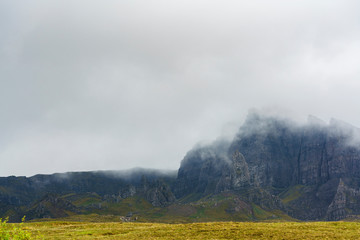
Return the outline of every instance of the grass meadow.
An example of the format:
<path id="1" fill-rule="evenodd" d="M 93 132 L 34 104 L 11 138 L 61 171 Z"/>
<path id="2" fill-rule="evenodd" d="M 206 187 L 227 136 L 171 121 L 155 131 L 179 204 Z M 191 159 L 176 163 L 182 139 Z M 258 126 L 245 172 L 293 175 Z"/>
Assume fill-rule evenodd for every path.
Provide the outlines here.
<path id="1" fill-rule="evenodd" d="M 360 239 L 360 223 L 356 222 L 222 222 L 200 223 L 173 224 L 157 223 L 145 223 L 97 222 L 78 222 L 56 221 L 48 221 L 46 222 L 27 222 L 21 225 L 22 230 L 31 233 L 31 239 L 134 239 L 234 239 Z"/>

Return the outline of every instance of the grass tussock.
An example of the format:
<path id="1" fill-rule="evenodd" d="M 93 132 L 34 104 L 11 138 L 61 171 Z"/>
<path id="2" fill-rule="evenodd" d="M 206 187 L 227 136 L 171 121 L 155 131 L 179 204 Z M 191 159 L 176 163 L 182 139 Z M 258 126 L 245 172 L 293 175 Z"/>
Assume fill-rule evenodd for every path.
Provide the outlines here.
<path id="1" fill-rule="evenodd" d="M 360 223 L 354 222 L 273 222 L 268 223 L 262 222 L 223 222 L 201 223 L 179 224 L 147 223 L 123 223 L 115 222 L 109 223 L 81 222 L 63 222 L 56 221 L 52 222 L 36 222 L 26 223 L 21 227 L 31 232 L 33 239 L 359 239 L 360 233 Z"/>

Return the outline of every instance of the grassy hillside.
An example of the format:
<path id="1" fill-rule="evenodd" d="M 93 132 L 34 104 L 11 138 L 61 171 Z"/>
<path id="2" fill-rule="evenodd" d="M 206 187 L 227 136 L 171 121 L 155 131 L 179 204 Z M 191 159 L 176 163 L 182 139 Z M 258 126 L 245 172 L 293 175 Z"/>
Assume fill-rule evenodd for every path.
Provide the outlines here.
<path id="1" fill-rule="evenodd" d="M 167 207 L 155 207 L 143 198 L 139 196 L 130 197 L 116 201 L 105 201 L 98 196 L 93 194 L 71 195 L 71 194 L 60 197 L 66 201 L 71 201 L 80 211 L 76 213 L 72 213 L 68 212 L 69 217 L 56 216 L 62 220 L 69 221 L 85 218 L 86 221 L 97 221 L 98 218 L 104 218 L 115 219 L 120 222 L 120 216 L 128 216 L 130 221 L 145 222 L 172 223 L 181 223 L 225 221 L 253 221 L 276 220 L 294 220 L 282 211 L 263 208 L 255 204 L 249 204 L 242 200 L 239 196 L 229 193 L 223 193 L 221 194 L 208 196 L 192 202 L 188 202 L 188 199 L 181 199 L 177 202 Z M 113 217 L 108 216 L 113 215 Z"/>
<path id="2" fill-rule="evenodd" d="M 224 222 L 202 223 L 180 224 L 142 223 L 118 223 L 114 222 L 102 223 L 78 222 L 41 222 L 25 223 L 22 228 L 32 233 L 33 239 L 359 239 L 360 233 L 360 223 L 354 222 L 272 222 L 267 223 L 263 222 Z"/>

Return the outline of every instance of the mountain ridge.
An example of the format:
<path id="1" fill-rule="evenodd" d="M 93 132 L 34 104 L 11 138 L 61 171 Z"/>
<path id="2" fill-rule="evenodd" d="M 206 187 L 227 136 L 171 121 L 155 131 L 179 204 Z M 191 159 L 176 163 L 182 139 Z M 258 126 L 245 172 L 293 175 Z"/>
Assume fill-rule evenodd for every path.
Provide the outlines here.
<path id="1" fill-rule="evenodd" d="M 151 221 L 188 221 L 237 220 L 292 219 L 307 220 L 339 220 L 360 215 L 360 160 L 359 129 L 339 120 L 331 120 L 328 124 L 310 115 L 307 124 L 298 124 L 288 119 L 251 113 L 247 118 L 232 141 L 223 141 L 219 140 L 207 145 L 198 145 L 186 154 L 177 172 L 136 169 L 131 172 L 116 171 L 79 172 L 48 175 L 36 175 L 32 177 L 0 177 L 0 217 L 8 215 L 16 222 L 24 213 L 32 219 L 46 217 L 54 218 L 93 213 L 102 214 L 116 213 Z"/>

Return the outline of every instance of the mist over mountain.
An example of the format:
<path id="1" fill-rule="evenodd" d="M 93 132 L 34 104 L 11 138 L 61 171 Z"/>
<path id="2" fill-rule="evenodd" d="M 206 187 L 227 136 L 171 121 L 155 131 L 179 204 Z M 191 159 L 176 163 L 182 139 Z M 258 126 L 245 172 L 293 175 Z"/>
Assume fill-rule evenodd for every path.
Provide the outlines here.
<path id="1" fill-rule="evenodd" d="M 210 193 L 228 191 L 241 191 L 256 190 L 262 194 L 260 197 L 256 196 L 256 203 L 262 205 L 262 201 L 270 201 L 275 207 L 283 210 L 295 218 L 306 220 L 324 219 L 335 220 L 344 218 L 348 215 L 358 214 L 360 167 L 360 148 L 357 144 L 359 137 L 359 129 L 338 120 L 333 119 L 327 124 L 311 116 L 306 124 L 296 123 L 288 119 L 266 116 L 256 113 L 251 113 L 247 118 L 234 139 L 225 151 L 216 151 L 217 145 L 195 149 L 189 152 L 182 162 L 177 179 L 177 189 L 176 196 L 180 198 L 189 193 L 196 193 L 204 196 Z M 254 201 L 252 194 L 247 196 L 249 201 Z M 336 200 L 341 194 L 341 204 Z"/>
<path id="2" fill-rule="evenodd" d="M 360 160 L 359 129 L 342 121 L 333 119 L 328 124 L 310 115 L 306 123 L 301 123 L 285 118 L 266 115 L 252 111 L 231 141 L 219 140 L 209 144 L 197 145 L 186 154 L 178 171 L 163 171 L 140 169 L 129 171 L 113 171 L 81 172 L 47 175 L 37 175 L 29 178 L 23 177 L 10 177 L 0 178 L 0 217 L 10 215 L 15 222 L 25 213 L 31 218 L 54 218 L 80 214 L 126 214 L 154 221 L 165 221 L 171 219 L 185 221 L 288 219 L 289 218 L 304 220 L 338 220 L 348 218 L 357 218 L 360 213 Z"/>

